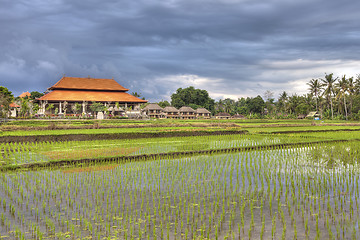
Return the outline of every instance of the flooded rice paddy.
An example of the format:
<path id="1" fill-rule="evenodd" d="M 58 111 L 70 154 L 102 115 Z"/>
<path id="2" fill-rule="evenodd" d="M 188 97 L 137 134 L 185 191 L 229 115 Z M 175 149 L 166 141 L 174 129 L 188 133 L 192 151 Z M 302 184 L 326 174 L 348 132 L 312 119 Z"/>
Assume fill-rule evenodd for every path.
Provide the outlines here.
<path id="1" fill-rule="evenodd" d="M 359 216 L 359 187 L 358 146 L 354 143 L 339 143 L 330 145 L 320 145 L 313 147 L 243 152 L 169 159 L 156 159 L 140 162 L 122 162 L 73 168 L 47 170 L 7 172 L 0 173 L 0 239 L 207 239 L 352 239 L 360 235 Z"/>

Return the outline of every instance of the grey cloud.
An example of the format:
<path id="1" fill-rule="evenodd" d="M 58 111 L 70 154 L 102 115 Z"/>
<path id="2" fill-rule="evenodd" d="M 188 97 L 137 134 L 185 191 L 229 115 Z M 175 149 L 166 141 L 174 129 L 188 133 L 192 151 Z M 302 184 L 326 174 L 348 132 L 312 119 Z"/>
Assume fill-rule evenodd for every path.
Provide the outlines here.
<path id="1" fill-rule="evenodd" d="M 167 0 L 107 1 L 91 0 L 85 1 L 63 0 L 47 1 L 49 0 L 19 1 L 3 0 L 0 14 L 0 85 L 4 85 L 17 94 L 30 90 L 44 91 L 61 77 L 64 73 L 71 76 L 113 77 L 132 91 L 143 92 L 149 100 L 159 100 L 159 96 L 164 98 L 176 89 L 190 83 L 179 77 L 178 81 L 167 83 L 166 77 L 186 75 L 192 75 L 209 79 L 208 83 L 201 86 L 218 96 L 222 94 L 235 95 L 249 94 L 254 95 L 261 94 L 267 89 L 293 91 L 291 82 L 305 81 L 313 73 L 314 77 L 326 71 L 341 72 L 345 65 L 335 65 L 330 60 L 359 61 L 360 23 L 357 10 L 360 6 L 360 2 L 352 0 L 342 1 L 329 0 L 301 1 L 274 0 L 268 1 L 253 0 L 249 1 L 211 0 Z M 298 59 L 309 61 L 299 65 L 293 64 Z"/>

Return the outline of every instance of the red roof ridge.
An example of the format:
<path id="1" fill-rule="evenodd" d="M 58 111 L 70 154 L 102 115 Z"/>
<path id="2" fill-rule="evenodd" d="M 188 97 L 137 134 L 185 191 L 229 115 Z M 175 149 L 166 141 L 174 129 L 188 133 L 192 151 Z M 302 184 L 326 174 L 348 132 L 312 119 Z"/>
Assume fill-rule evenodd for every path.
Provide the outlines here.
<path id="1" fill-rule="evenodd" d="M 125 102 L 142 103 L 146 103 L 148 100 L 143 100 L 136 97 L 130 94 L 125 92 L 107 91 L 84 91 L 62 90 L 54 90 L 37 99 L 39 101 L 43 100 L 48 101 L 71 101 L 69 102 L 78 101 L 85 101 L 92 102 L 90 101 L 103 102 Z"/>
<path id="2" fill-rule="evenodd" d="M 87 78 L 73 77 L 69 77 L 63 76 L 62 78 L 51 87 L 50 86 L 49 90 L 64 89 L 88 90 L 103 91 L 114 91 L 125 92 L 129 90 L 130 89 L 125 88 L 113 79 L 92 78 L 88 77 Z"/>
<path id="3" fill-rule="evenodd" d="M 21 98 L 23 98 L 27 96 L 29 97 L 32 95 L 28 92 L 24 92 L 18 96 Z"/>

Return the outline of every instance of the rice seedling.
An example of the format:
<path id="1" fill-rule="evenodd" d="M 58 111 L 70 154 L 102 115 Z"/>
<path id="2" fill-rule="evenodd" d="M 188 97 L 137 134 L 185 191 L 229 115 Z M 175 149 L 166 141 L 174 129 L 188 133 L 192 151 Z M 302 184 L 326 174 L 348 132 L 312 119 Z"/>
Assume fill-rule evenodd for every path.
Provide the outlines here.
<path id="1" fill-rule="evenodd" d="M 143 161 L 117 160 L 110 162 L 69 166 L 65 168 L 49 168 L 30 171 L 0 172 L 0 235 L 16 239 L 75 238 L 171 239 L 234 239 L 289 239 L 350 238 L 360 233 L 356 223 L 359 219 L 359 157 L 360 147 L 356 142 L 283 147 L 234 152 L 193 156 L 176 156 L 161 158 L 156 156 L 144 157 Z M 264 146 L 295 141 L 285 136 L 224 135 L 218 136 L 181 137 L 152 140 L 121 140 L 82 142 L 54 142 L 1 144 L 2 161 L 13 164 L 35 161 L 51 161 L 52 155 L 56 159 L 73 159 L 84 156 L 84 149 L 91 152 L 86 157 L 110 154 L 102 150 L 106 145 L 117 154 L 145 154 L 158 152 L 234 148 L 258 145 Z M 309 139 L 298 136 L 296 141 L 306 143 Z M 129 149 L 120 153 L 115 149 Z M 58 155 L 51 154 L 57 151 Z"/>

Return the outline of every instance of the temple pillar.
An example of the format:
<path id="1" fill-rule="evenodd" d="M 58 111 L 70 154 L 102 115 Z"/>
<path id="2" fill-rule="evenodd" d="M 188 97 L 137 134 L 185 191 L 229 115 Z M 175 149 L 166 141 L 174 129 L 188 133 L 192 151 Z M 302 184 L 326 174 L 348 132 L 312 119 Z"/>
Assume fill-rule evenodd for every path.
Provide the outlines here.
<path id="1" fill-rule="evenodd" d="M 40 114 L 44 114 L 45 116 L 46 106 L 48 102 L 49 101 L 41 101 L 41 110 Z"/>
<path id="2" fill-rule="evenodd" d="M 85 101 L 83 101 L 82 106 L 82 113 L 85 114 L 86 114 L 86 108 L 87 102 Z"/>
<path id="3" fill-rule="evenodd" d="M 59 102 L 59 112 L 57 113 L 62 114 L 62 104 L 63 103 Z"/>

